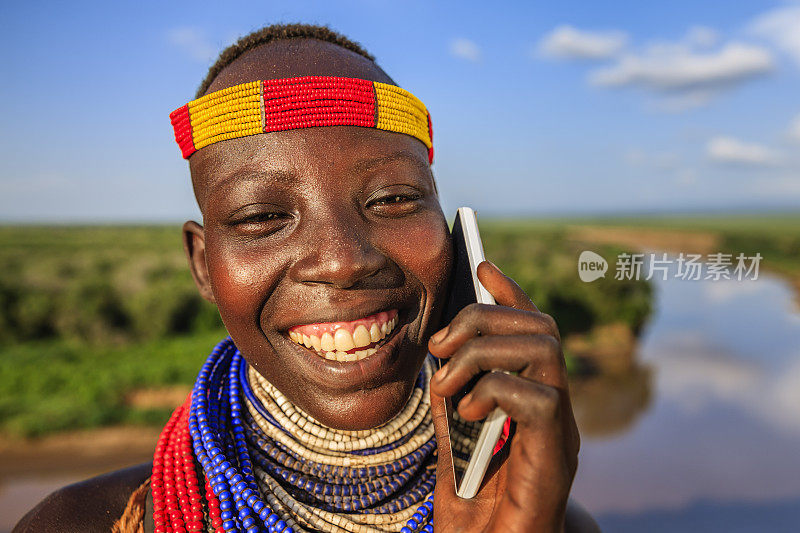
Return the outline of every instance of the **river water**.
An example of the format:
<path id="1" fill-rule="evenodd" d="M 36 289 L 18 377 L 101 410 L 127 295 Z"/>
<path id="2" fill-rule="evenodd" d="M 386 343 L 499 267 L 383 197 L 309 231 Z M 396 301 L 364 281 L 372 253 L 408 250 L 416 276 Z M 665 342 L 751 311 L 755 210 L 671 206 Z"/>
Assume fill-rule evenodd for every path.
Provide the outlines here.
<path id="1" fill-rule="evenodd" d="M 627 381 L 619 380 L 594 397 L 619 414 L 604 432 L 602 421 L 584 420 L 582 448 L 573 494 L 597 517 L 605 532 L 701 531 L 706 532 L 800 532 L 800 315 L 793 291 L 785 281 L 763 273 L 757 280 L 688 281 L 679 279 L 655 280 L 656 310 L 640 340 L 638 358 L 642 366 Z M 604 412 L 603 405 L 594 405 L 594 412 Z M 586 399 L 575 398 L 576 407 Z"/>
<path id="2" fill-rule="evenodd" d="M 580 466 L 572 494 L 593 513 L 606 533 L 694 531 L 735 533 L 739 532 L 800 532 L 800 317 L 792 289 L 780 278 L 762 274 L 757 281 L 716 281 L 654 280 L 657 307 L 640 340 L 638 351 L 639 366 L 626 375 L 595 380 L 575 389 L 575 402 L 583 437 Z M 0 532 L 7 532 L 24 512 L 47 493 L 64 484 L 97 473 L 97 468 L 84 471 L 57 472 L 49 477 L 18 475 L 0 477 Z M 119 457 L 119 467 L 132 462 Z"/>

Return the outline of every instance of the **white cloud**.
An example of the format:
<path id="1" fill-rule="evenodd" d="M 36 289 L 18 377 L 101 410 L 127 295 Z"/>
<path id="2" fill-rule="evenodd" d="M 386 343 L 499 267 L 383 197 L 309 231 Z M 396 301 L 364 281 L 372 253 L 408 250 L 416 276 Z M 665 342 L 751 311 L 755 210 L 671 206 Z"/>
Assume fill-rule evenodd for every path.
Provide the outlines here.
<path id="1" fill-rule="evenodd" d="M 450 46 L 450 53 L 455 57 L 475 63 L 479 62 L 481 59 L 481 51 L 477 44 L 470 40 L 465 38 L 458 38 L 451 41 Z"/>
<path id="2" fill-rule="evenodd" d="M 777 47 L 792 56 L 800 66 L 800 5 L 790 5 L 771 10 L 756 18 L 750 25 L 750 31 L 754 34 L 762 37 L 771 42 Z"/>
<path id="3" fill-rule="evenodd" d="M 556 28 L 543 37 L 537 48 L 544 56 L 567 59 L 605 59 L 613 57 L 621 51 L 627 42 L 628 38 L 624 32 L 618 31 L 606 31 L 596 32 L 580 30 L 572 26 L 563 25 Z"/>
<path id="4" fill-rule="evenodd" d="M 167 37 L 170 43 L 176 46 L 186 53 L 195 60 L 206 63 L 211 61 L 217 55 L 217 50 L 208 42 L 203 31 L 197 28 L 189 27 L 180 27 L 171 29 L 167 33 Z"/>
<path id="5" fill-rule="evenodd" d="M 610 63 L 589 72 L 588 80 L 591 85 L 607 88 L 633 87 L 655 95 L 652 107 L 657 111 L 678 112 L 706 105 L 726 91 L 748 80 L 766 75 L 772 71 L 775 65 L 772 53 L 768 47 L 742 41 L 720 42 L 720 36 L 714 28 L 701 25 L 691 26 L 681 38 L 672 41 L 654 40 L 637 47 L 628 45 L 628 35 L 622 31 L 592 32 L 580 30 L 568 25 L 561 25 L 543 37 L 537 48 L 538 54 L 551 57 L 574 59 L 611 59 Z M 800 35 L 800 31 L 795 31 L 792 38 Z"/>
<path id="6" fill-rule="evenodd" d="M 595 71 L 590 77 L 591 83 L 599 86 L 612 87 L 635 86 L 662 91 L 689 91 L 714 89 L 739 82 L 769 72 L 773 66 L 772 58 L 766 49 L 742 43 L 729 43 L 716 52 L 698 52 L 683 44 L 663 44 L 652 46 L 640 54 L 629 54 L 622 57 L 615 65 Z"/>
<path id="7" fill-rule="evenodd" d="M 720 136 L 711 139 L 707 145 L 707 154 L 710 159 L 716 162 L 728 164 L 756 166 L 776 166 L 780 161 L 780 156 L 776 151 L 761 145 L 752 143 L 748 143 L 729 137 Z"/>
<path id="8" fill-rule="evenodd" d="M 799 143 L 800 143 L 800 114 L 798 114 L 793 120 L 789 126 L 788 135 L 791 139 Z"/>

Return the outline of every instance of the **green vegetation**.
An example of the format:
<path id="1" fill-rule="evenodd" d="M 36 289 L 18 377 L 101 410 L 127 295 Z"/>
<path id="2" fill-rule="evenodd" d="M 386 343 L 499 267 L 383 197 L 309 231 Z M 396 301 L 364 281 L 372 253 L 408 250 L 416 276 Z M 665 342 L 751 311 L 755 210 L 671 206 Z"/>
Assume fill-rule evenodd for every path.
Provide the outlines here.
<path id="1" fill-rule="evenodd" d="M 36 341 L 14 344 L 0 348 L 0 433 L 11 436 L 36 436 L 61 430 L 87 428 L 119 424 L 138 424 L 161 425 L 168 419 L 171 408 L 147 408 L 131 405 L 125 400 L 131 391 L 193 382 L 206 355 L 225 334 L 224 330 L 197 333 L 192 335 L 134 343 L 126 346 L 101 346 L 62 340 Z"/>
<path id="2" fill-rule="evenodd" d="M 222 328 L 215 308 L 200 298 L 192 282 L 181 247 L 180 229 L 176 227 L 123 227 L 107 226 L 85 227 L 7 227 L 0 228 L 0 343 L 5 344 L 47 339 L 70 340 L 89 345 L 128 344 L 132 342 Z"/>
<path id="3" fill-rule="evenodd" d="M 481 233 L 484 243 L 485 255 L 523 288 L 541 311 L 550 314 L 557 320 L 562 337 L 577 333 L 584 333 L 600 325 L 622 322 L 637 334 L 651 312 L 651 288 L 648 283 L 633 280 L 615 280 L 613 274 L 589 283 L 581 283 L 576 272 L 579 254 L 587 248 L 587 243 L 569 238 L 566 228 L 551 224 L 547 221 L 489 221 L 481 224 Z M 624 250 L 616 246 L 596 246 L 592 249 L 605 257 L 613 257 Z"/>
<path id="4" fill-rule="evenodd" d="M 225 333 L 215 308 L 198 296 L 182 254 L 179 227 L 167 226 L 0 227 L 0 424 L 0 434 L 11 436 L 35 436 L 61 430 L 117 424 L 162 424 L 169 415 L 167 408 L 143 408 L 128 401 L 132 391 L 192 383 L 206 354 Z M 542 311 L 555 315 L 563 335 L 590 330 L 597 325 L 622 322 L 635 331 L 644 323 L 652 305 L 649 284 L 602 279 L 588 285 L 577 281 L 577 256 L 586 244 L 567 239 L 560 225 L 488 223 L 483 228 L 487 256 L 522 285 Z M 614 247 L 593 248 L 606 256 L 618 253 Z"/>

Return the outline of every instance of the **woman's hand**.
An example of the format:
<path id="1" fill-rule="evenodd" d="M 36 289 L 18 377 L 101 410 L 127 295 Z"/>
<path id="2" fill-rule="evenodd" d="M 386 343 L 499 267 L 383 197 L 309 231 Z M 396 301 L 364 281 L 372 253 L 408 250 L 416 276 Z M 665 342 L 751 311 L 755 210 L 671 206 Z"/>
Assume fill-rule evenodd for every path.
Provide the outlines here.
<path id="1" fill-rule="evenodd" d="M 431 384 L 432 410 L 439 450 L 434 514 L 436 532 L 488 531 L 493 532 L 563 532 L 568 495 L 577 467 L 579 437 L 569 398 L 565 365 L 557 326 L 551 317 L 540 312 L 518 285 L 488 261 L 477 266 L 478 279 L 496 299 L 497 306 L 474 304 L 463 309 L 448 326 L 433 335 L 429 343 L 430 354 L 450 361 L 434 375 Z M 456 408 L 465 420 L 481 420 L 498 406 L 516 422 L 516 432 L 510 444 L 493 461 L 477 496 L 469 501 L 456 496 L 443 398 L 456 393 L 477 373 L 494 369 L 512 371 L 518 374 L 492 373 L 483 376 Z"/>

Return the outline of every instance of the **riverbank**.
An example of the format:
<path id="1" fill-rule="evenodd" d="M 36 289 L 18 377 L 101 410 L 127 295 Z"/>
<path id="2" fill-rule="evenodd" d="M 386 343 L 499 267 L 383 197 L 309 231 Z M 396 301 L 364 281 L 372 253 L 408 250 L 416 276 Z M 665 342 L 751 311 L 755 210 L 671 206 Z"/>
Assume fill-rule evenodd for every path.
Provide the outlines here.
<path id="1" fill-rule="evenodd" d="M 154 446 L 160 431 L 159 427 L 146 427 L 119 426 L 77 431 L 68 431 L 34 439 L 0 438 L 0 487 L 6 479 L 24 477 L 66 476 L 93 471 L 102 472 L 127 464 L 135 464 L 152 460 Z"/>

